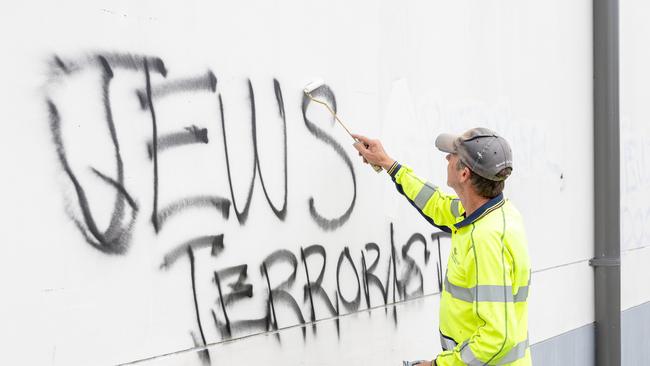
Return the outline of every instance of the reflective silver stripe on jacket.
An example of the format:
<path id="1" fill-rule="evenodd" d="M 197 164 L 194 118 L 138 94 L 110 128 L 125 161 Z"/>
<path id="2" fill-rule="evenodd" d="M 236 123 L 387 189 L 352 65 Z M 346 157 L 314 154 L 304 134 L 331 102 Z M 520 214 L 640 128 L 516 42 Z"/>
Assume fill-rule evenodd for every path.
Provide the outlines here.
<path id="1" fill-rule="evenodd" d="M 446 351 L 446 350 L 450 350 L 454 349 L 457 345 L 457 344 L 454 340 L 450 338 L 445 336 L 440 332 L 440 341 L 442 349 Z"/>
<path id="2" fill-rule="evenodd" d="M 453 199 L 451 202 L 450 209 L 453 216 L 458 218 L 459 216 L 460 218 L 459 202 L 461 201 L 458 199 Z"/>
<path id="3" fill-rule="evenodd" d="M 511 363 L 525 356 L 526 351 L 529 345 L 529 341 L 527 337 L 527 339 L 517 344 L 503 357 L 499 359 L 498 363 L 494 363 L 490 362 L 489 365 L 494 365 L 496 366 Z M 486 364 L 486 363 L 477 359 L 468 345 L 468 341 L 466 341 L 462 344 L 460 352 L 461 358 L 467 365 L 472 366 L 482 366 Z"/>
<path id="4" fill-rule="evenodd" d="M 438 188 L 428 182 L 422 187 L 422 188 L 419 192 L 415 198 L 414 202 L 417 207 L 421 210 L 423 209 L 426 204 L 433 195 L 437 189 Z"/>
<path id="5" fill-rule="evenodd" d="M 478 301 L 491 302 L 523 302 L 527 300 L 529 286 L 523 286 L 519 287 L 518 293 L 513 296 L 512 291 L 512 286 L 486 285 L 480 285 L 469 288 L 458 286 L 450 283 L 447 276 L 445 276 L 445 290 L 453 296 L 454 298 L 468 302 Z"/>
<path id="6" fill-rule="evenodd" d="M 527 300 L 529 289 L 530 283 L 531 285 L 532 275 L 532 269 L 530 273 L 529 271 L 529 278 L 528 285 L 526 286 L 522 286 L 518 289 L 518 293 L 514 295 L 514 301 L 517 302 L 523 302 Z"/>
<path id="7" fill-rule="evenodd" d="M 518 289 L 518 293 L 514 295 L 514 302 L 525 302 L 527 299 L 529 290 L 529 286 L 522 286 Z"/>

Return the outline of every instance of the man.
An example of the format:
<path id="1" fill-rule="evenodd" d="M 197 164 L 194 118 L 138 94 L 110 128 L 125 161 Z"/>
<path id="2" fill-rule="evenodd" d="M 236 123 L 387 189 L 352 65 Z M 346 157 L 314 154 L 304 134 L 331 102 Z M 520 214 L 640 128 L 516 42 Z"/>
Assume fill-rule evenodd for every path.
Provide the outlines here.
<path id="1" fill-rule="evenodd" d="M 464 365 L 501 365 L 524 366 L 532 365 L 528 341 L 528 308 L 527 301 L 531 272 L 526 238 L 522 219 L 516 208 L 502 196 L 505 180 L 512 172 L 512 152 L 505 138 L 486 128 L 473 128 L 459 136 L 441 134 L 435 141 L 436 148 L 447 153 L 447 183 L 458 196 L 445 195 L 435 186 L 418 178 L 412 170 L 389 157 L 379 141 L 359 135 L 354 136 L 362 143 L 356 143 L 355 147 L 366 163 L 382 166 L 392 178 L 399 192 L 433 225 L 451 234 L 451 248 L 440 301 L 440 337 L 443 351 L 432 361 L 418 364 L 443 366 Z"/>

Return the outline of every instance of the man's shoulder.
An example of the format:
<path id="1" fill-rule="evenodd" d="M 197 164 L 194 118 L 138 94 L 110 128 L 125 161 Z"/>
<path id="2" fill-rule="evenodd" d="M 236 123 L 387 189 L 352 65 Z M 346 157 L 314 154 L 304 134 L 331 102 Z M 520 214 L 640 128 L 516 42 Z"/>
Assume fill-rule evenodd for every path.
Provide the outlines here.
<path id="1" fill-rule="evenodd" d="M 486 215 L 476 222 L 475 234 L 477 232 L 484 235 L 495 234 L 502 234 L 504 231 L 516 226 L 523 226 L 522 216 L 518 210 L 509 200 L 505 200 L 503 204 L 498 208 Z"/>

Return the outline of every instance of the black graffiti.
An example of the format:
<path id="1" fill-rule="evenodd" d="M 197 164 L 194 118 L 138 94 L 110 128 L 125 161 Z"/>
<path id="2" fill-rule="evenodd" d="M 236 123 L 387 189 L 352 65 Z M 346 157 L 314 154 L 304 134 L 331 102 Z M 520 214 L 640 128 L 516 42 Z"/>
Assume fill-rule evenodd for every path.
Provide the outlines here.
<path id="1" fill-rule="evenodd" d="M 297 319 L 300 324 L 304 324 L 305 322 L 301 309 L 298 303 L 287 290 L 292 286 L 296 279 L 298 263 L 297 259 L 293 253 L 287 250 L 277 250 L 271 254 L 262 262 L 261 271 L 266 280 L 271 308 L 273 313 L 273 329 L 278 330 L 278 318 L 275 309 L 277 304 L 281 302 L 291 308 L 293 314 Z M 283 281 L 274 287 L 271 287 L 268 268 L 280 262 L 285 262 L 289 263 L 292 269 L 290 275 Z M 305 336 L 305 330 L 303 327 L 303 336 Z"/>
<path id="2" fill-rule="evenodd" d="M 71 218 L 87 242 L 92 246 L 107 254 L 124 254 L 128 248 L 132 230 L 138 211 L 138 207 L 135 201 L 124 188 L 121 168 L 118 168 L 118 182 L 94 169 L 91 170 L 106 183 L 113 187 L 116 191 L 116 198 L 111 221 L 107 229 L 102 232 L 97 225 L 90 209 L 90 204 L 83 187 L 69 164 L 61 134 L 61 120 L 57 109 L 53 102 L 47 101 L 50 120 L 50 127 L 59 160 L 68 177 L 74 186 L 79 206 L 83 217 L 83 221 L 75 217 Z M 125 223 L 121 222 L 124 215 L 124 200 L 131 208 L 131 219 Z"/>
<path id="3" fill-rule="evenodd" d="M 187 252 L 190 263 L 191 282 L 192 288 L 193 297 L 195 308 L 195 313 L 198 325 L 201 343 L 197 344 L 196 336 L 193 333 L 192 335 L 195 341 L 195 345 L 200 346 L 205 346 L 207 345 L 205 336 L 203 330 L 199 309 L 197 298 L 195 272 L 195 262 L 194 253 L 192 247 L 188 245 Z M 205 352 L 207 353 L 202 353 L 202 357 L 207 358 L 209 364 L 209 353 Z"/>
<path id="4" fill-rule="evenodd" d="M 436 271 L 438 283 L 438 288 L 440 292 L 442 292 L 443 286 L 442 262 L 440 238 L 444 236 L 450 236 L 450 234 L 443 232 L 431 233 L 431 239 L 436 242 L 437 246 L 438 254 L 438 260 L 436 264 Z"/>
<path id="5" fill-rule="evenodd" d="M 222 291 L 221 280 L 218 273 L 222 272 L 222 276 L 229 273 L 228 269 L 217 272 L 215 270 L 214 275 L 215 282 L 218 289 L 219 295 L 219 299 L 225 322 L 226 323 L 222 326 L 218 320 L 215 314 L 213 314 L 214 319 L 218 329 L 222 332 L 225 326 L 226 333 L 229 338 L 232 334 L 232 330 L 231 327 L 230 322 L 226 308 L 226 303 L 228 302 L 225 298 L 223 290 Z M 242 277 L 241 274 L 238 280 L 239 287 L 244 284 L 241 284 Z M 242 267 L 243 266 L 238 266 L 234 268 Z"/>
<path id="6" fill-rule="evenodd" d="M 387 278 L 386 276 L 385 286 L 378 277 L 374 273 L 375 269 L 379 263 L 381 255 L 379 247 L 376 243 L 367 243 L 365 246 L 365 252 L 375 252 L 376 256 L 369 268 L 366 264 L 365 254 L 362 250 L 362 265 L 363 271 L 364 293 L 367 307 L 370 308 L 372 307 L 370 299 L 370 291 L 369 289 L 371 284 L 378 288 L 380 290 L 384 305 L 388 305 L 388 288 L 390 275 L 390 271 L 387 271 Z M 392 260 L 392 256 L 390 257 L 389 269 L 391 269 Z"/>
<path id="7" fill-rule="evenodd" d="M 159 197 L 159 179 L 158 172 L 159 164 L 158 153 L 170 147 L 196 143 L 208 144 L 207 129 L 194 126 L 187 127 L 185 132 L 168 134 L 159 137 L 153 98 L 158 99 L 181 93 L 206 91 L 212 93 L 216 92 L 217 78 L 209 69 L 206 74 L 197 77 L 175 80 L 168 80 L 156 86 L 152 86 L 149 70 L 149 64 L 146 59 L 144 63 L 146 82 L 144 90 L 135 91 L 142 109 L 149 109 L 152 123 L 152 138 L 147 144 L 148 155 L 153 164 L 153 209 L 151 221 L 156 232 L 160 231 L 162 227 L 161 218 L 167 217 L 158 213 Z"/>
<path id="8" fill-rule="evenodd" d="M 112 178 L 96 169 L 91 167 L 91 171 L 105 183 L 116 190 L 110 221 L 107 228 L 103 231 L 99 229 L 90 208 L 90 203 L 83 187 L 68 161 L 61 133 L 61 119 L 58 109 L 52 100 L 47 99 L 50 121 L 50 127 L 59 160 L 63 168 L 74 187 L 82 218 L 73 217 L 72 219 L 83 236 L 90 245 L 108 254 L 124 254 L 128 249 L 132 230 L 138 214 L 138 206 L 135 201 L 124 186 L 124 166 L 111 105 L 110 90 L 111 83 L 114 77 L 114 69 L 122 69 L 136 71 L 147 69 L 150 60 L 155 65 L 154 71 L 162 75 L 166 75 L 166 70 L 161 59 L 123 54 L 108 54 L 96 55 L 83 59 L 80 63 L 66 62 L 58 57 L 54 57 L 52 75 L 55 79 L 61 73 L 68 75 L 76 72 L 90 65 L 97 66 L 101 75 L 101 87 L 104 116 L 109 132 L 114 151 L 117 178 Z M 127 219 L 126 205 L 131 209 Z"/>
<path id="9" fill-rule="evenodd" d="M 423 290 L 424 286 L 422 271 L 413 258 L 408 254 L 410 249 L 413 244 L 418 242 L 423 244 L 424 250 L 423 256 L 425 260 L 425 264 L 429 262 L 430 253 L 427 248 L 427 242 L 423 235 L 419 233 L 414 233 L 404 246 L 402 248 L 402 257 L 406 264 L 405 269 L 406 274 L 404 276 L 405 280 L 401 282 L 400 292 L 403 298 L 407 299 L 415 297 L 422 296 L 424 292 Z M 408 294 L 407 290 L 409 283 L 415 278 L 419 279 L 419 286 L 412 292 Z"/>
<path id="10" fill-rule="evenodd" d="M 354 259 L 348 247 L 344 247 L 338 254 L 338 259 L 335 271 L 336 283 L 333 302 L 324 289 L 323 282 L 326 270 L 327 250 L 321 245 L 316 244 L 300 249 L 300 262 L 292 251 L 283 249 L 274 251 L 263 260 L 260 266 L 260 275 L 265 285 L 261 302 L 262 317 L 257 318 L 233 320 L 229 312 L 236 308 L 240 300 L 254 298 L 254 282 L 249 281 L 248 264 L 241 264 L 214 271 L 214 282 L 218 292 L 218 298 L 214 300 L 216 308 L 211 309 L 213 320 L 222 340 L 254 332 L 278 330 L 288 326 L 299 325 L 305 338 L 307 322 L 302 312 L 307 311 L 315 332 L 317 320 L 332 317 L 336 322 L 337 334 L 340 333 L 339 318 L 342 314 L 338 304 L 340 300 L 346 313 L 352 313 L 361 310 L 361 299 L 364 295 L 367 310 L 372 308 L 369 296 L 370 286 L 379 290 L 384 305 L 389 305 L 388 296 L 392 287 L 393 303 L 406 300 L 423 295 L 424 283 L 423 268 L 416 264 L 415 257 L 421 258 L 426 265 L 430 258 L 427 242 L 422 234 L 414 233 L 400 249 L 401 257 L 396 256 L 397 251 L 392 243 L 390 250 L 391 254 L 387 259 L 386 280 L 382 281 L 376 272 L 381 256 L 381 247 L 375 243 L 367 243 L 359 258 L 363 264 L 360 275 Z M 341 284 L 343 280 L 357 284 L 354 298 L 348 299 L 341 291 Z M 194 260 L 193 249 L 209 246 L 209 237 L 205 237 L 201 244 L 185 245 L 185 251 Z M 302 301 L 297 301 L 291 293 L 293 289 L 301 288 L 304 293 Z M 317 257 L 323 260 L 321 268 L 309 268 L 314 263 L 308 259 Z M 304 285 L 297 286 L 300 264 L 304 270 Z M 182 253 L 183 247 L 179 247 L 165 257 L 175 258 Z M 274 268 L 286 268 L 288 264 L 289 271 L 285 274 L 275 273 Z M 373 254 L 371 265 L 366 267 L 365 255 Z M 221 253 L 226 250 L 222 237 L 217 251 Z M 424 250 L 412 252 L 416 243 L 421 243 Z M 394 320 L 397 321 L 397 307 L 392 307 Z M 408 291 L 410 283 L 417 283 L 415 290 Z M 434 233 L 431 240 L 438 241 L 441 235 Z M 211 255 L 214 255 L 215 247 L 213 243 Z M 198 313 L 199 304 L 195 303 Z M 196 300 L 196 292 L 192 293 Z"/>
<path id="11" fill-rule="evenodd" d="M 53 63 L 55 67 L 55 69 L 61 70 L 64 74 L 70 74 L 71 71 L 64 61 L 59 57 L 58 56 L 54 56 L 53 59 Z"/>
<path id="12" fill-rule="evenodd" d="M 209 142 L 206 128 L 200 128 L 194 125 L 192 125 L 185 128 L 185 131 L 167 134 L 158 138 L 157 147 L 158 152 L 162 152 L 162 151 L 172 147 L 201 143 L 206 144 Z M 153 144 L 151 141 L 147 143 L 147 152 L 150 160 L 153 159 Z"/>
<path id="13" fill-rule="evenodd" d="M 268 310 L 264 317 L 256 319 L 247 319 L 231 322 L 230 318 L 228 314 L 227 306 L 232 304 L 241 299 L 246 298 L 251 298 L 253 295 L 253 287 L 250 283 L 246 283 L 248 276 L 248 266 L 244 264 L 231 267 L 218 271 L 214 271 L 214 278 L 219 294 L 219 299 L 218 299 L 225 322 L 220 321 L 212 309 L 213 318 L 217 329 L 223 338 L 227 338 L 232 337 L 232 328 L 242 328 L 248 330 L 269 331 L 271 324 L 270 312 Z M 222 283 L 226 278 L 237 276 L 236 282 L 227 284 L 231 292 L 226 292 L 222 288 Z"/>
<path id="14" fill-rule="evenodd" d="M 153 209 L 151 217 L 151 221 L 156 232 L 160 230 L 158 218 L 158 195 L 159 191 L 158 168 L 158 136 L 155 109 L 152 100 L 152 95 L 150 75 L 148 61 L 144 60 L 144 65 L 146 84 L 146 96 L 148 108 L 151 116 L 152 130 L 152 147 L 151 152 L 153 164 Z"/>
<path id="15" fill-rule="evenodd" d="M 207 92 L 212 93 L 216 92 L 217 78 L 209 69 L 204 76 L 174 80 L 168 80 L 155 86 L 152 85 L 149 70 L 149 63 L 145 59 L 144 65 L 146 81 L 144 90 L 135 91 L 142 109 L 149 109 L 151 115 L 152 129 L 152 136 L 147 145 L 147 150 L 149 157 L 153 164 L 153 207 L 151 221 L 157 233 L 161 230 L 166 219 L 183 209 L 191 207 L 213 207 L 222 212 L 222 216 L 227 219 L 230 202 L 226 199 L 218 197 L 189 197 L 173 203 L 159 211 L 159 188 L 160 183 L 158 174 L 159 166 L 159 153 L 171 147 L 197 143 L 208 144 L 207 128 L 200 128 L 194 125 L 185 128 L 185 131 L 159 136 L 156 115 L 153 101 L 154 97 L 158 100 L 178 93 L 199 92 Z"/>
<path id="16" fill-rule="evenodd" d="M 186 129 L 187 132 L 164 135 L 159 137 L 156 112 L 153 102 L 153 97 L 160 98 L 177 93 L 205 90 L 216 92 L 216 78 L 210 70 L 205 76 L 169 81 L 153 87 L 151 79 L 152 71 L 164 77 L 168 74 L 162 59 L 126 54 L 103 54 L 76 62 L 66 62 L 57 56 L 53 62 L 56 69 L 67 75 L 81 70 L 92 65 L 100 65 L 102 77 L 102 91 L 105 113 L 111 137 L 116 153 L 117 179 L 114 185 L 121 192 L 126 192 L 124 185 L 124 169 L 111 108 L 109 91 L 110 83 L 114 76 L 113 67 L 134 71 L 143 71 L 145 78 L 145 88 L 135 92 L 143 109 L 148 109 L 151 115 L 152 137 L 147 145 L 148 155 L 153 164 L 153 211 L 151 217 L 152 224 L 157 233 L 161 228 L 162 221 L 181 208 L 186 208 L 192 205 L 206 206 L 205 202 L 201 202 L 191 198 L 179 201 L 167 207 L 165 212 L 158 213 L 159 197 L 159 185 L 158 172 L 159 164 L 158 153 L 170 147 L 191 143 L 208 143 L 207 129 L 191 126 Z M 89 229 L 90 233 L 101 242 L 93 245 L 104 251 L 113 253 L 122 254 L 127 250 L 130 229 L 134 225 L 136 209 L 130 223 L 125 225 L 129 230 L 120 230 L 119 225 L 124 214 L 124 203 L 131 196 L 122 194 L 116 197 L 110 224 L 105 233 L 96 233 L 95 225 L 89 210 L 82 207 L 85 224 Z M 78 219 L 77 224 L 86 238 L 90 237 Z M 223 202 L 212 205 L 220 209 L 229 206 Z M 107 176 L 95 171 L 102 179 Z M 114 240 L 115 233 L 120 233 L 119 238 Z M 55 141 L 62 141 L 55 134 Z"/>
<path id="17" fill-rule="evenodd" d="M 110 85 L 115 75 L 113 69 L 121 69 L 133 71 L 139 71 L 144 70 L 147 86 L 150 86 L 149 63 L 153 64 L 154 72 L 166 77 L 167 71 L 161 59 L 127 54 L 116 54 L 108 53 L 89 57 L 78 62 L 66 62 L 58 57 L 54 57 L 55 70 L 52 75 L 56 76 L 56 69 L 67 75 L 77 72 L 90 65 L 95 65 L 99 67 L 101 75 L 101 87 L 104 112 L 115 154 L 115 158 L 117 179 L 113 179 L 93 168 L 92 171 L 104 181 L 116 189 L 116 195 L 109 225 L 103 233 L 98 229 L 90 209 L 90 205 L 83 188 L 68 163 L 60 131 L 60 125 L 61 121 L 56 107 L 52 101 L 48 101 L 50 111 L 51 127 L 60 160 L 65 170 L 74 186 L 83 218 L 83 222 L 77 218 L 73 218 L 81 233 L 92 246 L 104 252 L 112 254 L 124 254 L 128 248 L 132 229 L 136 221 L 138 210 L 134 200 L 124 186 L 124 166 L 112 110 L 110 94 Z M 125 210 L 125 203 L 131 207 L 131 217 L 124 223 Z M 155 131 L 155 114 L 152 107 L 152 118 Z M 157 170 L 157 159 L 154 159 L 154 170 Z M 153 194 L 157 197 L 157 184 Z"/>
<path id="18" fill-rule="evenodd" d="M 390 225 L 390 242 L 391 256 L 391 260 L 389 264 L 392 264 L 393 275 L 394 274 L 392 283 L 393 297 L 392 299 L 394 304 L 397 301 L 396 298 L 397 293 L 400 286 L 400 282 L 397 277 L 397 263 L 396 258 L 397 258 L 394 239 L 394 227 L 392 222 Z M 395 315 L 396 318 L 396 314 Z"/>
<path id="19" fill-rule="evenodd" d="M 211 206 L 220 211 L 229 205 L 219 198 L 219 203 L 189 197 L 160 208 L 160 182 L 159 177 L 160 153 L 170 148 L 190 144 L 209 144 L 208 128 L 191 125 L 182 131 L 159 135 L 159 122 L 155 102 L 179 93 L 206 92 L 212 94 L 217 92 L 217 76 L 210 70 L 199 76 L 168 80 L 168 70 L 162 59 L 148 56 L 116 53 L 101 53 L 74 60 L 66 60 L 58 56 L 51 58 L 50 84 L 55 86 L 67 77 L 93 67 L 100 73 L 104 115 L 109 132 L 109 137 L 114 149 L 115 177 L 95 169 L 90 168 L 101 181 L 115 188 L 115 197 L 108 227 L 103 231 L 98 228 L 90 208 L 94 205 L 87 199 L 83 186 L 71 168 L 66 155 L 60 126 L 62 122 L 58 109 L 53 100 L 47 99 L 50 118 L 50 127 L 61 164 L 74 187 L 82 216 L 72 218 L 84 237 L 93 246 L 107 253 L 124 254 L 128 248 L 131 232 L 138 216 L 137 198 L 125 188 L 125 167 L 112 110 L 110 89 L 117 69 L 143 73 L 144 86 L 134 92 L 141 107 L 148 112 L 151 125 L 151 135 L 146 144 L 147 154 L 152 164 L 152 210 L 150 220 L 155 232 L 159 233 L 166 219 L 184 209 L 194 206 L 206 207 Z M 282 133 L 282 163 L 283 189 L 281 202 L 275 204 L 263 175 L 264 170 L 261 163 L 257 127 L 258 119 L 252 82 L 248 79 L 249 104 L 251 116 L 251 138 L 253 153 L 253 169 L 244 204 L 235 202 L 235 193 L 231 175 L 234 168 L 229 148 L 232 142 L 227 139 L 223 95 L 218 92 L 219 111 L 231 201 L 238 221 L 245 225 L 251 205 L 256 178 L 258 174 L 266 201 L 276 217 L 281 221 L 286 220 L 288 204 L 288 146 L 286 113 L 281 85 L 277 79 L 273 79 L 273 87 Z M 319 227 L 327 231 L 336 230 L 348 221 L 354 209 L 356 198 L 356 177 L 351 160 L 341 145 L 330 135 L 307 118 L 306 112 L 310 101 L 304 97 L 301 103 L 304 123 L 310 134 L 331 147 L 347 166 L 352 178 L 352 201 L 339 217 L 327 218 L 320 214 L 313 197 L 308 198 L 309 215 Z M 336 98 L 331 89 L 326 86 L 317 90 L 318 96 L 331 103 L 336 111 Z M 153 76 L 159 76 L 164 79 L 154 83 Z"/>
<path id="20" fill-rule="evenodd" d="M 124 183 L 124 168 L 120 150 L 119 142 L 117 138 L 114 120 L 113 119 L 112 110 L 110 102 L 109 90 L 111 81 L 114 75 L 112 70 L 106 59 L 100 56 L 99 60 L 103 67 L 102 80 L 102 96 L 104 104 L 106 121 L 108 125 L 112 142 L 115 150 L 115 157 L 117 176 L 116 186 L 123 187 Z M 114 203 L 113 214 L 106 232 L 114 232 L 120 228 L 122 219 L 124 218 L 125 195 L 116 195 Z M 129 225 L 131 228 L 136 217 L 133 217 Z M 108 176 L 102 175 L 106 180 Z"/>
<path id="21" fill-rule="evenodd" d="M 228 181 L 235 213 L 240 224 L 245 224 L 251 204 L 256 175 L 259 174 L 262 187 L 266 200 L 274 213 L 280 220 L 284 220 L 286 216 L 288 191 L 287 166 L 287 144 L 286 121 L 284 106 L 281 89 L 279 82 L 274 79 L 274 90 L 278 107 L 278 111 L 283 123 L 283 140 L 284 146 L 283 150 L 284 184 L 284 196 L 282 208 L 278 209 L 272 202 L 270 198 L 263 178 L 261 165 L 259 157 L 259 151 L 257 139 L 257 120 L 255 104 L 255 97 L 252 84 L 249 78 L 248 85 L 252 135 L 253 157 L 253 168 L 252 177 L 249 184 L 246 200 L 243 209 L 239 211 L 234 195 L 234 191 L 232 181 L 231 164 L 228 151 L 228 146 L 226 132 L 226 124 L 224 116 L 224 105 L 222 95 L 218 96 L 224 145 L 224 150 L 228 175 Z"/>
<path id="22" fill-rule="evenodd" d="M 225 219 L 227 220 L 229 216 L 230 202 L 228 199 L 216 196 L 199 196 L 195 197 L 187 197 L 174 202 L 166 206 L 158 211 L 156 221 L 158 224 L 159 229 L 161 229 L 166 221 L 171 217 L 181 212 L 190 208 L 195 208 L 206 207 L 214 209 Z"/>
<path id="23" fill-rule="evenodd" d="M 338 292 L 337 290 L 334 295 L 335 301 L 334 305 L 322 285 L 324 275 L 327 262 L 327 254 L 325 248 L 321 245 L 316 244 L 301 249 L 301 257 L 306 275 L 307 282 L 303 289 L 303 301 L 309 298 L 310 302 L 310 309 L 311 321 L 315 322 L 317 319 L 315 307 L 313 299 L 315 296 L 323 302 L 330 316 L 336 316 L 336 323 L 337 333 L 340 332 L 340 326 L 338 316 L 340 313 Z M 322 264 L 317 279 L 313 282 L 309 280 L 309 269 L 307 259 L 313 255 L 319 255 L 322 259 Z"/>
<path id="24" fill-rule="evenodd" d="M 324 230 L 334 230 L 340 227 L 349 220 L 351 214 L 354 208 L 356 200 L 356 177 L 351 159 L 340 144 L 331 136 L 307 118 L 307 109 L 312 100 L 303 94 L 302 103 L 302 113 L 305 125 L 311 134 L 334 149 L 337 154 L 345 163 L 350 171 L 353 185 L 353 197 L 349 206 L 341 216 L 331 219 L 326 218 L 319 214 L 315 207 L 313 196 L 309 198 L 309 206 L 310 214 L 314 221 Z M 313 92 L 313 96 L 322 99 L 328 103 L 335 112 L 337 111 L 336 103 L 336 99 L 331 89 L 326 84 Z"/>
<path id="25" fill-rule="evenodd" d="M 114 70 L 118 69 L 130 71 L 142 71 L 144 68 L 144 61 L 149 60 L 149 65 L 156 73 L 166 77 L 167 70 L 161 58 L 142 55 L 136 55 L 128 53 L 119 53 L 103 52 L 99 54 L 94 54 L 74 60 L 65 60 L 58 56 L 53 56 L 50 69 L 50 76 L 56 79 L 62 73 L 65 75 L 71 75 L 90 67 L 97 66 L 104 67 L 98 64 L 100 58 Z"/>
<path id="26" fill-rule="evenodd" d="M 274 79 L 274 91 L 278 108 L 278 113 L 282 120 L 283 136 L 283 151 L 284 195 L 282 208 L 278 209 L 271 201 L 264 181 L 260 162 L 259 161 L 259 150 L 257 140 L 257 122 L 253 123 L 253 142 L 255 157 L 255 164 L 260 177 L 260 181 L 262 186 L 263 192 L 268 203 L 275 215 L 281 220 L 285 219 L 287 212 L 288 182 L 287 151 L 287 129 L 283 98 L 280 85 L 277 79 Z M 252 88 L 249 82 L 249 87 L 251 87 L 251 96 L 252 94 Z"/>
<path id="27" fill-rule="evenodd" d="M 199 311 L 199 307 L 197 297 L 195 273 L 195 264 L 194 251 L 192 246 L 187 246 L 187 252 L 190 263 L 190 267 L 192 284 L 192 289 L 194 304 L 195 313 L 198 326 L 199 330 L 200 340 L 195 332 L 191 331 L 190 334 L 193 340 L 195 347 L 204 347 L 207 345 L 205 336 L 204 334 Z M 203 364 L 207 366 L 211 364 L 211 360 L 209 352 L 206 348 L 203 350 L 199 351 L 198 355 Z"/>
<path id="28" fill-rule="evenodd" d="M 253 154 L 253 166 L 249 181 L 241 188 L 233 185 L 232 175 L 237 166 L 232 159 L 232 147 L 242 145 L 241 141 L 227 140 L 224 96 L 217 92 L 217 77 L 209 70 L 199 76 L 180 79 L 168 79 L 167 65 L 159 58 L 138 55 L 104 53 L 73 61 L 55 57 L 51 60 L 53 83 L 92 66 L 99 70 L 103 115 L 109 133 L 107 137 L 111 144 L 111 161 L 116 168 L 112 176 L 91 166 L 90 171 L 101 183 L 114 189 L 115 197 L 111 196 L 110 221 L 104 231 L 99 229 L 91 210 L 94 206 L 87 197 L 86 190 L 68 161 L 61 126 L 63 122 L 54 99 L 48 98 L 49 125 L 60 164 L 72 184 L 81 216 L 71 218 L 87 242 L 102 252 L 113 254 L 126 254 L 139 211 L 138 199 L 125 187 L 126 171 L 111 102 L 111 86 L 118 69 L 139 72 L 145 83 L 127 94 L 139 101 L 143 116 L 151 121 L 151 134 L 143 140 L 152 170 L 152 201 L 151 224 L 158 236 L 170 220 L 192 209 L 207 209 L 216 213 L 220 222 L 229 220 L 231 204 L 239 224 L 245 225 L 251 209 L 256 178 L 258 174 L 266 202 L 279 221 L 286 221 L 288 203 L 287 124 L 285 106 L 280 82 L 273 78 L 273 88 L 278 114 L 272 116 L 275 121 L 279 118 L 283 141 L 281 169 L 284 181 L 282 202 L 273 200 L 263 176 L 258 131 L 258 118 L 252 81 L 247 81 L 251 131 L 250 141 Z M 360 252 L 350 251 L 350 245 L 330 255 L 337 259 L 335 273 L 327 265 L 328 250 L 321 243 L 301 247 L 299 255 L 284 249 L 273 251 L 260 263 L 242 263 L 224 268 L 209 268 L 217 297 L 211 305 L 210 313 L 219 336 L 224 339 L 260 331 L 278 330 L 288 326 L 300 325 L 305 338 L 308 321 L 315 333 L 317 320 L 333 318 L 340 336 L 339 316 L 345 313 L 360 311 L 364 304 L 369 310 L 377 300 L 387 311 L 390 307 L 397 323 L 397 309 L 386 305 L 423 295 L 427 276 L 423 273 L 431 257 L 424 235 L 415 232 L 398 251 L 394 238 L 394 226 L 390 223 L 390 246 L 383 247 L 376 243 L 366 243 Z M 188 127 L 169 133 L 159 133 L 159 119 L 156 108 L 163 97 L 196 92 L 207 93 L 218 106 L 223 143 L 230 199 L 217 195 L 201 194 L 159 203 L 160 184 L 158 172 L 162 159 L 182 145 L 211 143 L 207 129 L 201 122 L 187 123 Z M 208 328 L 198 309 L 206 304 L 199 301 L 198 291 L 203 288 L 196 278 L 204 269 L 197 267 L 195 256 L 209 253 L 214 259 L 227 251 L 223 234 L 190 237 L 166 253 L 159 268 L 169 271 L 185 254 L 189 258 L 196 325 L 191 335 L 197 347 L 210 344 Z M 340 215 L 331 218 L 321 215 L 313 196 L 308 198 L 309 217 L 324 231 L 333 231 L 342 227 L 350 219 L 356 204 L 356 176 L 350 157 L 336 140 L 306 116 L 311 101 L 303 95 L 301 107 L 304 124 L 311 136 L 329 146 L 348 168 L 352 179 L 352 198 Z M 324 86 L 317 91 L 315 96 L 325 100 L 336 110 L 336 98 L 330 87 Z M 442 285 L 442 268 L 440 254 L 440 233 L 433 233 L 431 239 L 438 244 L 438 261 L 435 266 L 439 290 Z M 256 317 L 248 313 L 243 317 L 233 311 L 251 301 L 259 304 Z M 235 202 L 235 189 L 247 189 L 244 202 Z M 326 271 L 337 283 L 324 283 Z M 259 268 L 259 281 L 250 281 L 258 273 L 251 268 Z M 281 272 L 288 264 L 290 271 L 286 276 Z M 207 350 L 203 357 L 209 361 Z M 315 266 L 322 259 L 322 267 Z"/>
<path id="29" fill-rule="evenodd" d="M 147 109 L 150 105 L 150 97 L 149 92 L 155 98 L 159 98 L 178 93 L 202 91 L 216 92 L 217 79 L 212 71 L 208 70 L 206 74 L 196 77 L 175 80 L 171 80 L 153 87 L 150 91 L 142 90 L 136 91 L 142 109 Z"/>
<path id="30" fill-rule="evenodd" d="M 348 247 L 346 246 L 339 256 L 336 273 L 337 291 L 346 310 L 350 312 L 358 310 L 360 304 L 361 296 L 361 285 L 356 267 L 351 257 L 350 252 Z M 356 278 L 357 290 L 354 300 L 349 300 L 345 298 L 341 291 L 340 284 L 340 277 L 342 265 L 345 259 L 347 259 L 347 261 L 350 265 Z"/>
<path id="31" fill-rule="evenodd" d="M 223 242 L 224 234 L 216 235 L 201 236 L 187 241 L 166 254 L 164 257 L 163 262 L 160 266 L 161 269 L 168 269 L 182 256 L 187 253 L 190 248 L 194 250 L 209 247 L 211 248 L 211 255 L 216 257 L 224 248 L 224 244 Z"/>

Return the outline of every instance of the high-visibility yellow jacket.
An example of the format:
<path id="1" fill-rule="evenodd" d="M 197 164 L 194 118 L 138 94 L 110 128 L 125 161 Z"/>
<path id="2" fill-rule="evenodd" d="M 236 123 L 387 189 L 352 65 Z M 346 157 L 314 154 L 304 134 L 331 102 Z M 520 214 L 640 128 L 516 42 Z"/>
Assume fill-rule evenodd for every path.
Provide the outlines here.
<path id="1" fill-rule="evenodd" d="M 397 163 L 388 171 L 399 190 L 430 223 L 451 234 L 451 245 L 440 303 L 440 335 L 443 352 L 436 357 L 437 366 L 474 365 L 502 365 L 523 366 L 532 365 L 528 337 L 528 306 L 527 302 L 531 273 L 526 237 L 521 215 L 509 201 L 504 199 L 502 194 L 492 199 L 467 217 L 458 197 L 443 194 L 437 187 L 418 178 L 410 168 Z"/>

